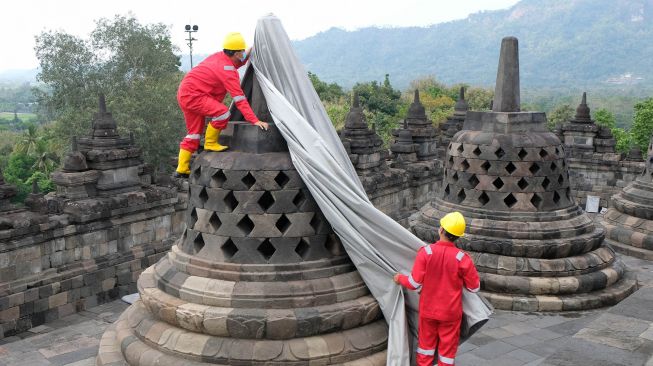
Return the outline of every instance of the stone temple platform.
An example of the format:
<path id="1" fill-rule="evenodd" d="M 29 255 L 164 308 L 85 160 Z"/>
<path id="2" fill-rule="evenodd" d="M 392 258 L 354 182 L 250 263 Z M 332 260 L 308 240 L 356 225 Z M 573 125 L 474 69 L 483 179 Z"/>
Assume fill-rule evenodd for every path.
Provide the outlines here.
<path id="1" fill-rule="evenodd" d="M 520 111 L 519 70 L 517 38 L 503 39 L 492 112 L 467 111 L 463 129 L 455 135 L 447 149 L 443 187 L 438 198 L 423 207 L 411 222 L 411 229 L 423 240 L 434 241 L 440 217 L 451 211 L 459 211 L 466 217 L 468 225 L 467 234 L 456 243 L 459 247 L 469 252 L 480 272 L 482 293 L 497 309 L 531 311 L 559 311 L 582 310 L 612 305 L 622 300 L 636 289 L 636 284 L 610 247 L 604 245 L 604 229 L 594 223 L 570 197 L 569 179 L 563 144 L 556 135 L 547 130 L 545 113 Z"/>
<path id="2" fill-rule="evenodd" d="M 642 288 L 614 307 L 588 311 L 555 313 L 519 312 L 497 310 L 487 324 L 460 347 L 456 360 L 457 366 L 583 366 L 587 365 L 598 366 L 653 366 L 653 269 L 653 262 L 626 256 L 621 258 L 636 273 Z M 102 335 L 129 305 L 119 300 L 77 313 L 31 329 L 17 335 L 0 340 L 0 366 L 94 366 Z"/>
<path id="3" fill-rule="evenodd" d="M 129 307 L 103 335 L 96 365 L 250 365 L 276 364 L 293 365 L 384 365 L 386 358 L 387 328 L 378 304 L 369 291 L 293 165 L 286 144 L 275 125 L 264 131 L 248 123 L 235 121 L 229 151 L 217 153 L 205 151 L 195 159 L 190 177 L 190 198 L 185 232 L 164 258 L 141 274 L 137 285 L 141 300 Z"/>

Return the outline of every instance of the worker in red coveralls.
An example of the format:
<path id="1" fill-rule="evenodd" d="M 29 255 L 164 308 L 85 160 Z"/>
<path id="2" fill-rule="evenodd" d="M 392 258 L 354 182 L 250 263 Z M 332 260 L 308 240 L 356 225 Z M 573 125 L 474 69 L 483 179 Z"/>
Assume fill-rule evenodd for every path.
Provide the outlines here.
<path id="1" fill-rule="evenodd" d="M 449 366 L 453 365 L 458 346 L 461 321 L 462 317 L 462 295 L 463 287 L 472 292 L 479 292 L 480 284 L 479 275 L 471 258 L 463 251 L 457 248 L 454 243 L 458 238 L 464 236 L 465 226 L 465 220 L 460 212 L 453 212 L 444 216 L 440 221 L 439 240 L 433 244 L 427 245 L 418 250 L 411 275 L 395 274 L 393 281 L 411 290 L 421 290 L 419 305 L 418 345 L 416 361 L 419 366 L 430 366 L 434 364 L 435 353 L 437 349 L 439 366 Z"/>
<path id="2" fill-rule="evenodd" d="M 237 69 L 244 65 L 248 59 L 245 40 L 240 33 L 230 33 L 225 38 L 222 51 L 209 56 L 185 75 L 178 89 L 177 99 L 185 118 L 187 130 L 187 134 L 180 144 L 179 160 L 175 175 L 186 177 L 190 174 L 190 160 L 192 153 L 199 148 L 200 136 L 204 128 L 205 116 L 211 119 L 206 129 L 204 149 L 212 151 L 222 151 L 229 148 L 218 143 L 220 133 L 227 125 L 230 115 L 229 108 L 222 103 L 226 93 L 230 94 L 235 105 L 240 110 L 247 121 L 263 129 L 268 129 L 268 123 L 260 121 L 253 112 L 240 86 L 240 81 Z"/>

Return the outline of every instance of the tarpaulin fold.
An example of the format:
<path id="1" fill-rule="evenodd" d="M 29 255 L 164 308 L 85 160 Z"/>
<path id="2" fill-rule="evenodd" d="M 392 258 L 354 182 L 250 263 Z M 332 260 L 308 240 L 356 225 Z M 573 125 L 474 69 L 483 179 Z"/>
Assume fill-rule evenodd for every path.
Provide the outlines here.
<path id="1" fill-rule="evenodd" d="M 417 251 L 425 243 L 372 205 L 343 146 L 303 66 L 295 54 L 290 41 L 278 18 L 271 15 L 260 19 L 256 27 L 253 50 L 248 67 L 253 67 L 256 79 L 262 91 L 274 122 L 287 142 L 293 163 L 323 213 L 341 240 L 347 252 L 372 294 L 379 303 L 389 327 L 387 365 L 409 365 L 417 329 L 418 295 L 412 292 L 404 292 L 400 286 L 393 283 L 392 276 L 399 271 L 410 271 Z M 478 295 L 463 291 L 464 330 L 468 335 L 471 327 L 483 324 L 489 317 L 491 310 Z"/>

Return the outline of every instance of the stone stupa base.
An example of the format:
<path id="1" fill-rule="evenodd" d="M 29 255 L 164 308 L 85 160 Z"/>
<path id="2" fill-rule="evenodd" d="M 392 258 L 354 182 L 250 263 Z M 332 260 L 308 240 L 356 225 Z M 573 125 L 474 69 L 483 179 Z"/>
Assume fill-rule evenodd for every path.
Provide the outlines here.
<path id="1" fill-rule="evenodd" d="M 355 366 L 384 365 L 386 361 L 387 326 L 384 321 L 380 320 L 365 326 L 338 332 L 300 339 L 278 340 L 237 339 L 220 337 L 197 333 L 175 327 L 154 318 L 140 300 L 125 311 L 117 321 L 104 334 L 101 340 L 96 364 L 100 366 L 135 365 L 147 366 L 151 365 L 166 366 L 189 365 L 322 365 L 346 365 Z"/>
<path id="2" fill-rule="evenodd" d="M 604 230 L 594 224 L 588 216 L 579 214 L 580 210 L 576 205 L 568 208 L 554 211 L 546 217 L 540 214 L 518 213 L 498 217 L 479 209 L 468 209 L 463 213 L 468 219 L 468 232 L 457 245 L 472 257 L 481 277 L 481 292 L 496 309 L 518 311 L 579 311 L 614 305 L 632 293 L 637 289 L 637 282 L 611 248 L 603 243 Z M 436 198 L 433 204 L 425 206 L 420 213 L 413 217 L 412 230 L 420 237 L 428 241 L 434 241 L 435 230 L 441 217 L 447 212 L 456 209 L 450 204 Z M 510 231 L 511 237 L 496 236 Z"/>

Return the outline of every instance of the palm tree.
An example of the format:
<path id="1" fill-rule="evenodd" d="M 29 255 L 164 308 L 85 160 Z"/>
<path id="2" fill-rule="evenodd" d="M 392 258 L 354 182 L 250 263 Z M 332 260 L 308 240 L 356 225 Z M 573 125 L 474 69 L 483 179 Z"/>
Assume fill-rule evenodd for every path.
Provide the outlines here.
<path id="1" fill-rule="evenodd" d="M 47 177 L 56 168 L 59 162 L 59 159 L 57 155 L 49 150 L 46 142 L 39 138 L 35 146 L 35 150 L 34 151 L 36 159 L 35 163 L 33 164 L 32 169 L 43 172 Z"/>
<path id="2" fill-rule="evenodd" d="M 17 152 L 26 154 L 30 154 L 36 152 L 38 144 L 43 138 L 39 136 L 37 128 L 34 124 L 30 124 L 27 129 L 23 134 L 20 141 L 17 142 L 15 148 Z"/>

